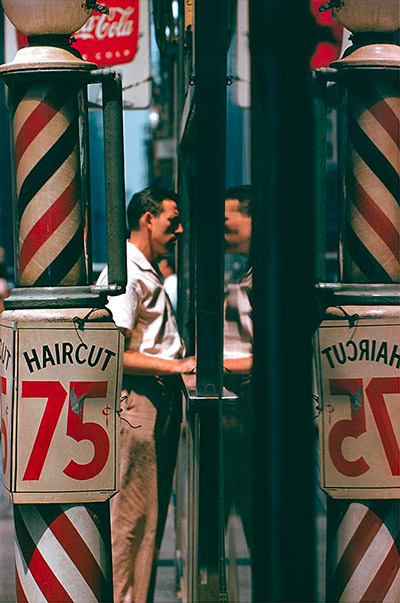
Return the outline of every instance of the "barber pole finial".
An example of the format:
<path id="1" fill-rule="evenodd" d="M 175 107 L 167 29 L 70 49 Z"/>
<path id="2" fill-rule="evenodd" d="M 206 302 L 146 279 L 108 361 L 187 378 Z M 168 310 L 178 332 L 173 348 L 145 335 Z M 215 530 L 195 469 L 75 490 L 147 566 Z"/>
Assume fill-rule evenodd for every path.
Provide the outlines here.
<path id="1" fill-rule="evenodd" d="M 400 13 L 398 0 L 344 0 L 335 3 L 333 10 L 334 17 L 352 33 L 353 46 L 349 48 L 345 56 L 332 64 L 338 68 L 353 67 L 386 66 L 398 67 L 400 59 L 400 48 L 392 43 L 391 36 L 400 26 Z"/>
<path id="2" fill-rule="evenodd" d="M 93 13 L 94 3 L 86 0 L 1 0 L 5 13 L 9 19 L 18 30 L 28 36 L 28 45 L 18 51 L 13 61 L 0 67 L 0 72 L 14 72 L 27 69 L 45 69 L 76 68 L 86 70 L 96 68 L 95 64 L 85 62 L 70 46 L 70 36 L 83 25 Z"/>

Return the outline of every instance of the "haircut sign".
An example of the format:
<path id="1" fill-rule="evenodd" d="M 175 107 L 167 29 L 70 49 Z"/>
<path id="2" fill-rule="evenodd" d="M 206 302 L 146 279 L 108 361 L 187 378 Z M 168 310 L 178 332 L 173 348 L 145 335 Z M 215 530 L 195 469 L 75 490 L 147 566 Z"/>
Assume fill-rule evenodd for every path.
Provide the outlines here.
<path id="1" fill-rule="evenodd" d="M 322 410 L 320 428 L 321 486 L 330 496 L 338 498 L 400 498 L 400 312 L 397 308 L 389 309 L 389 318 L 379 317 L 376 308 L 345 308 L 348 314 L 359 315 L 352 320 L 325 320 L 321 325 L 316 336 L 318 384 Z"/>
<path id="2" fill-rule="evenodd" d="M 87 322 L 82 330 L 73 321 L 51 322 L 45 320 L 28 322 L 3 319 L 1 326 L 1 433 L 3 464 L 3 484 L 13 502 L 19 503 L 104 501 L 118 490 L 117 477 L 117 434 L 119 430 L 119 420 L 116 414 L 119 404 L 122 350 L 121 335 L 112 322 Z"/>

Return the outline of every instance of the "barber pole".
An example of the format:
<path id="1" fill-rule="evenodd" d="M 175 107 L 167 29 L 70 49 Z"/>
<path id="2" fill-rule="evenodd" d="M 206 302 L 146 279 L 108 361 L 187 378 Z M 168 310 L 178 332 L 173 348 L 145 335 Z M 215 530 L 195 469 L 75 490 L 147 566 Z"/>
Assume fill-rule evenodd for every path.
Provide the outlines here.
<path id="1" fill-rule="evenodd" d="M 399 438 L 400 412 L 399 404 L 400 390 L 400 310 L 398 306 L 346 306 L 328 308 L 316 336 L 320 396 L 323 408 L 320 425 L 321 486 L 330 497 L 328 504 L 327 600 L 348 602 L 367 601 L 397 601 L 398 597 L 386 598 L 386 593 L 400 593 L 399 552 L 400 445 Z M 373 593 L 383 598 L 365 598 Z"/>
<path id="2" fill-rule="evenodd" d="M 399 144 L 400 102 L 398 80 L 400 64 L 400 49 L 391 41 L 391 34 L 400 27 L 398 0 L 345 0 L 341 2 L 333 0 L 329 4 L 338 20 L 353 33 L 353 44 L 341 59 L 332 64 L 332 80 L 340 83 L 341 93 L 342 120 L 341 135 L 347 129 L 347 144 L 340 138 L 343 181 L 344 216 L 341 237 L 341 282 L 331 286 L 330 304 L 316 334 L 316 351 L 320 396 L 322 409 L 320 427 L 321 486 L 328 494 L 327 588 L 326 600 L 353 603 L 368 601 L 394 603 L 400 599 L 399 504 L 400 494 L 400 316 L 398 287 L 390 286 L 400 282 Z"/>
<path id="3" fill-rule="evenodd" d="M 80 195 L 80 176 L 77 90 L 72 89 L 68 94 L 65 89 L 55 85 L 14 86 L 12 97 L 12 127 L 15 155 L 19 260 L 19 284 L 39 286 L 88 284 L 84 253 L 84 208 Z"/>
<path id="4" fill-rule="evenodd" d="M 327 512 L 337 520 L 331 521 L 329 534 L 330 546 L 327 566 L 328 584 L 327 601 L 353 601 L 394 603 L 400 600 L 399 535 L 400 527 L 399 504 L 392 501 L 354 501 L 349 504 L 330 499 Z"/>
<path id="5" fill-rule="evenodd" d="M 400 117 L 399 87 L 397 81 L 378 81 L 361 81 L 349 90 L 348 130 L 349 134 L 348 151 L 348 161 L 346 177 L 347 198 L 346 215 L 346 228 L 344 236 L 344 272 L 343 277 L 345 282 L 375 282 L 388 283 L 400 281 L 400 191 L 399 187 L 400 175 L 399 153 Z"/>
<path id="6" fill-rule="evenodd" d="M 19 602 L 26 601 L 112 601 L 112 585 L 109 537 L 109 519 L 103 505 L 82 506 L 62 505 L 14 505 L 14 513 L 16 529 L 15 557 L 16 569 L 17 598 Z"/>
<path id="7" fill-rule="evenodd" d="M 0 67 L 1 74 L 9 87 L 15 177 L 16 283 L 1 318 L 1 432 L 4 492 L 14 504 L 17 601 L 112 601 L 111 547 L 108 500 L 118 489 L 118 415 L 121 380 L 122 337 L 103 307 L 107 294 L 120 294 L 126 281 L 126 265 L 123 230 L 124 200 L 122 138 L 122 104 L 120 80 L 112 72 L 91 76 L 97 65 L 85 61 L 70 48 L 69 39 L 93 14 L 93 3 L 76 0 L 2 0 L 5 12 L 15 26 L 29 37 L 29 45 L 19 50 L 13 61 Z M 89 229 L 85 184 L 88 178 L 86 160 L 86 85 L 94 81 L 102 83 L 104 102 L 106 185 L 107 202 L 113 201 L 108 217 L 110 279 L 107 287 L 97 289 L 89 284 L 90 271 L 87 238 Z"/>

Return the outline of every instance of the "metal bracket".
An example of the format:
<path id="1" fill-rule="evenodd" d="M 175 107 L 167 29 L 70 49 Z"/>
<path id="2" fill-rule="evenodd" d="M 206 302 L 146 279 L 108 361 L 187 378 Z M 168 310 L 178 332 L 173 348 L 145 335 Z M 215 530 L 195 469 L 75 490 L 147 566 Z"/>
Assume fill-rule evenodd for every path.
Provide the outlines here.
<path id="1" fill-rule="evenodd" d="M 110 287 L 105 288 L 90 285 L 88 286 L 26 287 L 17 287 L 12 289 L 9 297 L 4 302 L 5 309 L 27 309 L 50 308 L 102 308 L 107 302 L 107 295 L 113 294 L 117 295 L 124 292 L 124 287 L 115 286 L 111 292 Z"/>
<path id="2" fill-rule="evenodd" d="M 189 411 L 193 413 L 206 412 L 214 412 L 218 409 L 218 405 L 221 400 L 224 408 L 228 410 L 230 406 L 235 406 L 238 400 L 238 396 L 223 387 L 222 396 L 210 395 L 211 396 L 198 395 L 194 389 L 188 390 L 186 398 Z"/>
<path id="3" fill-rule="evenodd" d="M 187 403 L 188 411 L 193 413 L 198 412 L 215 412 L 218 408 L 218 404 L 221 400 L 225 409 L 235 408 L 238 398 L 236 394 L 224 388 L 223 388 L 221 397 L 214 393 L 206 394 L 198 394 L 195 385 L 196 376 L 193 374 L 188 374 L 182 375 L 182 389 Z"/>
<path id="4" fill-rule="evenodd" d="M 316 284 L 316 289 L 319 294 L 323 296 L 325 303 L 329 305 L 347 304 L 356 305 L 399 305 L 400 301 L 400 292 L 398 284 L 374 284 L 362 283 L 358 284 L 354 283 L 325 283 L 321 282 Z"/>

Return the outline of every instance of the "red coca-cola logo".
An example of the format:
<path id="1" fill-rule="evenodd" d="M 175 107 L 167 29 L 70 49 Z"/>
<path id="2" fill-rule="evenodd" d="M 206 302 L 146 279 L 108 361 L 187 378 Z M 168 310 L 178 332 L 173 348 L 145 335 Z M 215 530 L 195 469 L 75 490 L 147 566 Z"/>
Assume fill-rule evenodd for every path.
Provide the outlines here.
<path id="1" fill-rule="evenodd" d="M 109 10 L 109 14 L 93 13 L 84 26 L 73 35 L 73 47 L 77 49 L 85 60 L 95 63 L 100 67 L 127 63 L 132 61 L 137 51 L 139 26 L 139 0 L 105 0 L 105 4 Z M 19 49 L 27 45 L 27 37 L 17 30 L 17 41 Z"/>
<path id="2" fill-rule="evenodd" d="M 327 67 L 333 61 L 339 58 L 342 43 L 343 33 L 343 26 L 333 18 L 331 11 L 327 11 L 322 13 L 318 13 L 318 6 L 316 6 L 315 2 L 311 1 L 310 4 L 311 11 L 314 15 L 319 25 L 331 28 L 333 42 L 322 42 L 318 43 L 311 59 L 311 69 L 316 69 L 322 67 Z"/>
<path id="3" fill-rule="evenodd" d="M 79 31 L 74 34 L 75 41 L 72 46 L 77 49 L 85 60 L 95 63 L 100 66 L 123 64 L 132 61 L 137 51 L 139 26 L 139 0 L 106 0 L 105 4 L 109 10 L 109 14 L 94 13 Z"/>

